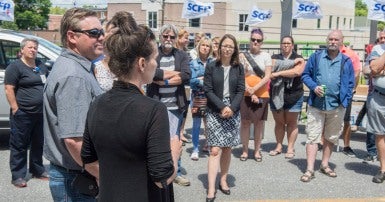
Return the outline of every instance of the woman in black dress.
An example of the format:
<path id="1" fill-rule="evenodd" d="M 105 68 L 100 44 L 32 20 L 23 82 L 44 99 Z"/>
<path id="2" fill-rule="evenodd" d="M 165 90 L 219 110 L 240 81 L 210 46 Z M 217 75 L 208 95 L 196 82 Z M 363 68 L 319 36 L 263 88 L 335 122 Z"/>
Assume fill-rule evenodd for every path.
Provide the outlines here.
<path id="1" fill-rule="evenodd" d="M 149 28 L 137 25 L 132 19 L 132 15 L 125 12 L 118 12 L 113 19 L 118 17 L 117 29 L 105 40 L 105 47 L 110 56 L 109 65 L 111 71 L 117 76 L 118 80 L 114 82 L 112 89 L 96 98 L 90 107 L 87 118 L 81 155 L 85 165 L 98 163 L 100 168 L 99 178 L 100 186 L 99 201 L 173 201 L 172 186 L 171 182 L 176 176 L 175 167 L 181 151 L 181 142 L 176 138 L 171 139 L 171 151 L 170 147 L 170 136 L 167 109 L 163 104 L 144 95 L 141 86 L 152 82 L 157 65 L 156 58 L 158 54 L 155 37 Z"/>

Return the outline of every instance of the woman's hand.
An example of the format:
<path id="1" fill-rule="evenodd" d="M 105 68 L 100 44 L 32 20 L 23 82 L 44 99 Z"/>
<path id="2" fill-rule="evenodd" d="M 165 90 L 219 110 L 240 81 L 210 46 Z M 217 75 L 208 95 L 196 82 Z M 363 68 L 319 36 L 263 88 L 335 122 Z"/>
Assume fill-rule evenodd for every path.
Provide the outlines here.
<path id="1" fill-rule="evenodd" d="M 258 104 L 259 103 L 259 99 L 258 96 L 257 96 L 253 94 L 251 97 L 251 102 L 254 103 Z"/>
<path id="2" fill-rule="evenodd" d="M 221 115 L 220 113 L 221 118 L 229 118 L 233 115 L 233 111 L 230 109 L 231 108 L 227 106 L 221 110 Z"/>

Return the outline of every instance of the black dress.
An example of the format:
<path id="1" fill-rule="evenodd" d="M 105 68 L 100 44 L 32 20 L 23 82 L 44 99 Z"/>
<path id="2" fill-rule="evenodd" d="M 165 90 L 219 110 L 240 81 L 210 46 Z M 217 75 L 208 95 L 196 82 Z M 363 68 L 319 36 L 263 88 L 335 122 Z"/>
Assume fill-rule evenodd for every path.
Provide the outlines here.
<path id="1" fill-rule="evenodd" d="M 171 153 L 168 116 L 166 107 L 161 103 L 145 96 L 142 93 L 136 86 L 116 81 L 113 88 L 109 91 L 96 98 L 91 105 L 88 113 L 81 154 L 83 162 L 88 163 L 99 161 L 100 175 L 100 186 L 99 201 L 173 201 L 172 184 L 166 189 L 160 189 L 153 183 L 165 181 L 172 175 L 174 170 Z"/>

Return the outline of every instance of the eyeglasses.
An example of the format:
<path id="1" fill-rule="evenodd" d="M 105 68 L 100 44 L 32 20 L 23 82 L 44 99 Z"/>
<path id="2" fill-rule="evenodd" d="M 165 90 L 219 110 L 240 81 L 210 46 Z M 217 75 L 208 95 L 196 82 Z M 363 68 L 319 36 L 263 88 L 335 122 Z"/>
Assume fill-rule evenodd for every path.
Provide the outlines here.
<path id="1" fill-rule="evenodd" d="M 162 35 L 164 39 L 169 39 L 173 40 L 177 37 L 170 35 Z"/>
<path id="2" fill-rule="evenodd" d="M 40 68 L 36 66 L 37 67 L 33 68 L 33 72 L 35 73 L 39 73 L 40 72 Z"/>
<path id="3" fill-rule="evenodd" d="M 251 38 L 250 39 L 254 44 L 255 42 L 262 43 L 263 41 L 263 39 L 259 39 Z"/>
<path id="4" fill-rule="evenodd" d="M 229 45 L 225 45 L 220 48 L 224 49 L 228 49 L 233 50 L 234 48 L 234 47 Z"/>
<path id="5" fill-rule="evenodd" d="M 100 29 L 93 28 L 95 29 L 85 30 L 73 30 L 73 32 L 76 32 L 85 34 L 92 38 L 96 38 L 97 40 L 102 34 L 104 37 L 105 33 L 103 29 L 98 30 Z"/>

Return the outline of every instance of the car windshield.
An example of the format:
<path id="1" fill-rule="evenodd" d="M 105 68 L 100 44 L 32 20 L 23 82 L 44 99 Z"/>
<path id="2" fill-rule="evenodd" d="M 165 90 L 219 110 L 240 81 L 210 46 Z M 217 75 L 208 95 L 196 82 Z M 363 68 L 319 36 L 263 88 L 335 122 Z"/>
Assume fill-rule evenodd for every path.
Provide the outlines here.
<path id="1" fill-rule="evenodd" d="M 62 50 L 63 49 L 59 46 L 47 40 L 40 37 L 35 36 L 31 35 L 24 34 L 22 33 L 14 32 L 15 35 L 18 35 L 24 37 L 33 37 L 37 39 L 40 45 L 44 46 L 45 48 L 50 49 L 53 53 L 54 51 L 57 55 L 61 55 L 60 54 Z"/>

